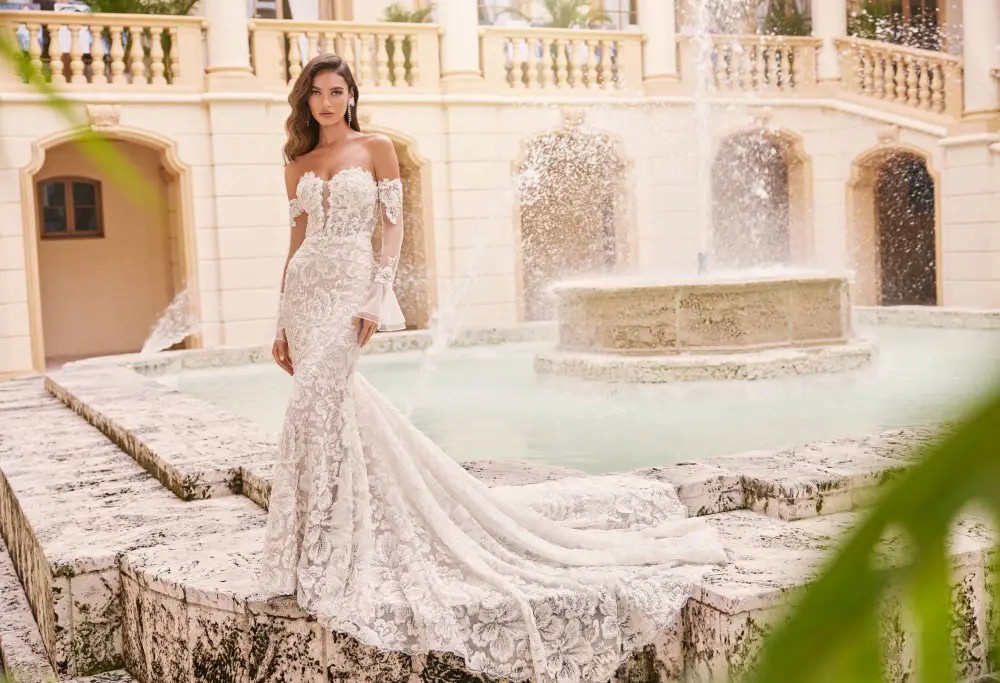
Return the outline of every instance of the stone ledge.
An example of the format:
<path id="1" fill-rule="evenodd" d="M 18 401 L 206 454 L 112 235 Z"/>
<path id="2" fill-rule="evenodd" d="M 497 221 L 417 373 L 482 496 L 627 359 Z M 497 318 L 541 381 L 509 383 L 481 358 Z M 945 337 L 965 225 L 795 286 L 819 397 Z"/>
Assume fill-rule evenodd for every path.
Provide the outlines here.
<path id="1" fill-rule="evenodd" d="M 991 330 L 1000 330 L 1000 309 L 947 308 L 932 306 L 880 306 L 860 307 L 854 309 L 855 323 L 872 325 L 879 324 L 902 326 Z"/>
<path id="2" fill-rule="evenodd" d="M 197 398 L 174 390 L 125 368 L 104 367 L 62 370 L 46 377 L 45 386 L 54 395 L 100 430 L 183 501 L 239 493 L 242 485 L 240 465 L 274 459 L 275 441 L 255 423 L 231 414 Z"/>
<path id="3" fill-rule="evenodd" d="M 800 348 L 774 349 L 756 352 L 717 354 L 686 354 L 651 356 L 617 356 L 584 352 L 554 351 L 537 354 L 534 363 L 534 370 L 541 375 L 553 375 L 608 382 L 663 383 L 672 382 L 714 380 L 753 380 L 796 375 L 850 371 L 866 366 L 874 355 L 874 348 L 868 341 L 856 340 L 841 345 Z"/>
<path id="4" fill-rule="evenodd" d="M 0 662 L 11 683 L 51 683 L 57 680 L 26 596 L 19 581 L 6 546 L 0 538 Z"/>

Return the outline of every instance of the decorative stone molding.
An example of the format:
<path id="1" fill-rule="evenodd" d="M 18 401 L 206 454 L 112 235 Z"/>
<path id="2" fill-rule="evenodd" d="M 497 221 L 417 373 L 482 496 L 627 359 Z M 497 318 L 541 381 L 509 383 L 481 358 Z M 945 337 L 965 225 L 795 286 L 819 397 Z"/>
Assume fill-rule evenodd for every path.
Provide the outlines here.
<path id="1" fill-rule="evenodd" d="M 878 141 L 880 145 L 893 145 L 899 143 L 900 129 L 898 125 L 892 124 L 879 128 L 876 133 Z"/>
<path id="2" fill-rule="evenodd" d="M 103 130 L 114 129 L 119 126 L 121 109 L 120 105 L 108 104 L 91 104 L 86 106 L 87 114 L 90 121 L 91 128 L 97 130 Z"/>
<path id="3" fill-rule="evenodd" d="M 562 120 L 562 127 L 569 129 L 582 128 L 586 122 L 586 113 L 583 108 L 566 106 L 560 108 Z"/>

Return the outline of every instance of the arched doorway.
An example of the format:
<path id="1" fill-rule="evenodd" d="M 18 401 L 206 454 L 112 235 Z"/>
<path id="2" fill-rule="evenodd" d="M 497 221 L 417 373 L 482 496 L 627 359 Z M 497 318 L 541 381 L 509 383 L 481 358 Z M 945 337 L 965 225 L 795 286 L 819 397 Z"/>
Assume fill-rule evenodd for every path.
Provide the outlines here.
<path id="1" fill-rule="evenodd" d="M 806 262 L 809 256 L 809 182 L 808 161 L 801 148 L 801 141 L 789 135 L 758 128 L 730 135 L 721 142 L 713 160 L 711 185 L 712 229 L 712 262 L 719 266 L 741 268 L 763 267 Z"/>
<path id="2" fill-rule="evenodd" d="M 404 198 L 403 214 L 404 234 L 400 260 L 394 286 L 394 290 L 405 318 L 408 329 L 426 328 L 436 305 L 434 274 L 434 245 L 430 202 L 424 198 L 430 196 L 430 180 L 427 162 L 419 157 L 414 150 L 414 143 L 395 134 L 365 126 L 365 132 L 381 132 L 392 139 L 398 157 Z M 381 247 L 381 228 L 377 227 L 373 236 L 373 247 L 375 254 L 379 254 Z"/>
<path id="3" fill-rule="evenodd" d="M 899 305 L 903 304 L 936 305 L 936 252 L 934 183 L 923 160 L 911 154 L 902 153 L 889 156 L 879 168 L 875 188 L 875 208 L 877 224 L 880 280 L 880 305 Z"/>
<path id="4" fill-rule="evenodd" d="M 193 270 L 193 245 L 186 228 L 189 192 L 182 189 L 182 169 L 171 149 L 158 145 L 143 134 L 128 133 L 107 140 L 117 162 L 126 166 L 129 182 L 110 176 L 104 167 L 93 162 L 69 135 L 36 145 L 34 163 L 22 172 L 28 254 L 29 296 L 33 352 L 36 368 L 52 367 L 73 359 L 140 351 L 157 321 L 177 295 L 190 286 L 187 316 L 197 317 L 196 279 Z M 170 348 L 199 346 L 201 341 L 194 330 L 187 330 L 187 337 Z"/>
<path id="5" fill-rule="evenodd" d="M 563 129 L 534 138 L 526 144 L 521 160 L 516 169 L 520 203 L 519 212 L 521 284 L 523 297 L 523 317 L 528 320 L 547 320 L 555 317 L 554 301 L 547 289 L 555 280 L 571 276 L 607 272 L 624 259 L 626 236 L 626 164 L 618 152 L 615 141 L 607 135 L 588 130 L 572 121 Z"/>
<path id="6" fill-rule="evenodd" d="M 938 202 L 936 181 L 928 167 L 926 156 L 920 151 L 901 148 L 888 148 L 869 153 L 854 163 L 849 187 L 856 273 L 856 302 L 868 305 L 936 305 L 938 301 L 937 211 Z"/>

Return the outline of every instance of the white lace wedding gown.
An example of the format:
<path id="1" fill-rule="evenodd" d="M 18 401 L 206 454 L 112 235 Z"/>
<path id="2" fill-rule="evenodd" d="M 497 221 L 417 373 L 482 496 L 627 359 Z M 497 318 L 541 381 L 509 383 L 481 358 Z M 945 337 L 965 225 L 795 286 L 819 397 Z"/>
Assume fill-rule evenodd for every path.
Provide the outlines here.
<path id="1" fill-rule="evenodd" d="M 279 462 L 272 485 L 262 573 L 267 591 L 292 595 L 326 627 L 378 648 L 409 653 L 452 652 L 464 658 L 469 668 L 496 677 L 543 682 L 606 681 L 634 650 L 654 640 L 677 619 L 694 580 L 724 555 L 716 538 L 699 520 L 685 520 L 685 509 L 669 485 L 631 477 L 579 477 L 519 487 L 487 487 L 440 450 L 355 371 L 359 350 L 351 318 L 360 315 L 380 322 L 380 329 L 400 329 L 403 321 L 391 286 L 402 238 L 402 187 L 398 179 L 376 181 L 366 169 L 350 168 L 326 181 L 309 172 L 300 179 L 290 216 L 306 215 L 307 237 L 288 263 L 278 327 L 286 333 L 294 369 L 293 388 L 280 439 Z M 379 219 L 384 219 L 381 261 L 374 262 L 370 238 Z"/>

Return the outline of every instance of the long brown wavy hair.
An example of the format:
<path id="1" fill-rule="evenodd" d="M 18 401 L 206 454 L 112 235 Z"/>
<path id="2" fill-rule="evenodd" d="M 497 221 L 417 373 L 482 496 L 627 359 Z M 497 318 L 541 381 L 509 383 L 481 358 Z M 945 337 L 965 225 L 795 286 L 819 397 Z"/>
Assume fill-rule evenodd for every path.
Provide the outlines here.
<path id="1" fill-rule="evenodd" d="M 313 80 L 316 75 L 324 71 L 333 71 L 342 76 L 348 85 L 349 96 L 354 98 L 355 103 L 353 107 L 349 106 L 349 125 L 353 130 L 361 132 L 357 114 L 357 105 L 359 98 L 359 92 L 351 71 L 346 62 L 338 55 L 331 53 L 324 53 L 317 56 L 307 63 L 295 82 L 287 99 L 292 109 L 285 123 L 287 138 L 283 151 L 286 164 L 315 149 L 319 140 L 319 125 L 311 114 L 308 102 Z"/>

